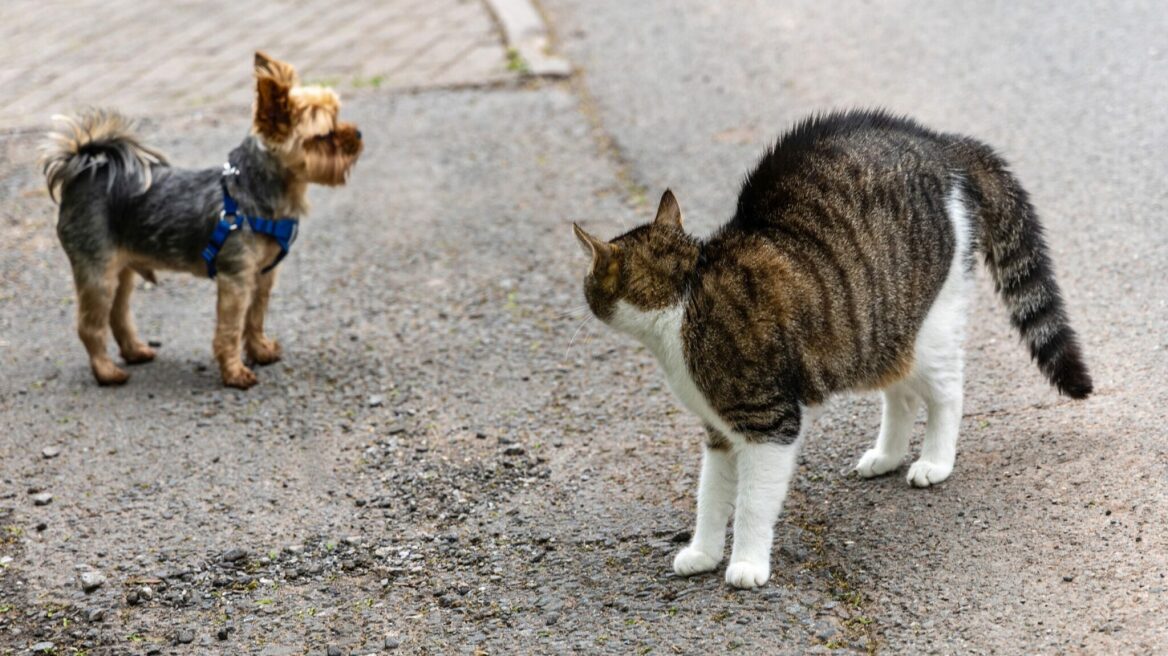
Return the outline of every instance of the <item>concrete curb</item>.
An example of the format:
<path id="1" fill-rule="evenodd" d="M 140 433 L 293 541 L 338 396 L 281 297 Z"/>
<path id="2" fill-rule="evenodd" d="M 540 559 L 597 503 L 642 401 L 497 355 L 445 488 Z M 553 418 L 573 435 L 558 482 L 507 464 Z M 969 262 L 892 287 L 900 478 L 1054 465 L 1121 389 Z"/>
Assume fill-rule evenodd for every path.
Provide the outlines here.
<path id="1" fill-rule="evenodd" d="M 548 30 L 541 15 L 530 0 L 484 0 L 496 18 L 504 34 L 508 47 L 520 56 L 528 73 L 538 76 L 555 77 L 566 77 L 572 74 L 572 66 L 566 59 L 549 53 L 550 41 Z"/>

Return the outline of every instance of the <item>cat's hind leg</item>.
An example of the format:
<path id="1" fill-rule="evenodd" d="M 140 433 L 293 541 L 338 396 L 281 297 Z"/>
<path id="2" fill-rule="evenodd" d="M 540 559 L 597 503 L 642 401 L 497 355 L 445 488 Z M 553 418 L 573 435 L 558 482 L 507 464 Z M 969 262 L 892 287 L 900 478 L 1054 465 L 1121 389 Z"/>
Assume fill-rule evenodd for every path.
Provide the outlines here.
<path id="1" fill-rule="evenodd" d="M 906 479 L 912 486 L 925 487 L 943 482 L 951 474 L 955 461 L 956 447 L 962 414 L 963 401 L 962 378 L 959 365 L 956 373 L 928 381 L 929 389 L 925 399 L 928 415 L 926 431 L 919 458 L 910 466 Z"/>
<path id="2" fill-rule="evenodd" d="M 704 449 L 703 463 L 698 492 L 696 526 L 689 545 L 676 554 L 673 563 L 674 572 L 682 577 L 714 570 L 723 558 L 727 524 L 734 507 L 737 484 L 735 457 L 726 438 L 708 426 L 709 439 Z"/>
<path id="3" fill-rule="evenodd" d="M 955 239 L 954 253 L 946 279 L 922 325 L 915 344 L 914 368 L 907 382 L 924 400 L 927 410 L 927 425 L 920 458 L 910 466 L 906 480 L 916 487 L 925 487 L 942 482 L 951 474 L 955 459 L 957 438 L 962 416 L 964 355 L 962 345 L 972 278 L 968 255 L 970 247 L 969 219 L 959 188 L 955 186 L 947 201 L 946 213 L 953 224 Z"/>
<path id="4" fill-rule="evenodd" d="M 927 423 L 920 456 L 910 467 L 907 476 L 908 483 L 917 487 L 926 487 L 943 482 L 951 474 L 954 464 L 963 404 L 963 377 L 964 355 L 962 347 L 962 339 L 965 304 L 957 302 L 948 307 L 934 308 L 927 319 L 918 340 L 917 361 L 908 383 L 923 398 L 927 411 Z"/>
<path id="5" fill-rule="evenodd" d="M 899 381 L 883 391 L 883 416 L 880 431 L 874 446 L 862 455 L 855 469 L 862 478 L 869 478 L 885 474 L 898 468 L 903 457 L 907 454 L 910 436 L 919 406 L 920 400 L 908 385 Z"/>

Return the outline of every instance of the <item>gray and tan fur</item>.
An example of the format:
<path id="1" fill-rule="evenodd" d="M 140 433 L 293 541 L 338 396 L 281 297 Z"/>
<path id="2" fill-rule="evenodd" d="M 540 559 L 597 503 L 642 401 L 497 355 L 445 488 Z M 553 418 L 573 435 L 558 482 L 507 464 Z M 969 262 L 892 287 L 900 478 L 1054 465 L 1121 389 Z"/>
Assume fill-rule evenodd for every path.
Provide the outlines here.
<path id="1" fill-rule="evenodd" d="M 923 487 L 943 481 L 952 472 L 962 401 L 962 337 L 975 253 L 982 253 L 1015 324 L 1042 372 L 1064 395 L 1084 399 L 1093 388 L 1054 278 L 1039 222 L 1024 190 L 993 150 L 971 139 L 933 132 L 914 122 L 880 112 L 854 111 L 806 119 L 778 140 L 744 182 L 734 218 L 704 241 L 685 233 L 677 200 L 667 190 L 654 221 L 606 242 L 574 227 L 593 264 L 583 286 L 589 306 L 598 318 L 645 343 L 661 362 L 672 391 L 706 424 L 708 435 L 698 499 L 698 522 L 691 545 L 677 555 L 674 568 L 683 575 L 711 569 L 721 562 L 725 527 L 733 507 L 735 541 L 726 580 L 739 587 L 761 585 L 768 577 L 773 523 L 781 507 L 809 413 L 837 392 L 880 389 L 885 395 L 884 421 L 877 442 L 856 467 L 862 476 L 880 475 L 899 467 L 919 405 L 927 406 L 928 424 L 920 458 L 908 469 L 908 482 Z"/>
<path id="2" fill-rule="evenodd" d="M 107 328 L 113 334 L 126 365 L 149 362 L 156 353 L 138 337 L 129 309 L 136 273 L 153 281 L 155 270 L 173 270 L 205 277 L 208 269 L 201 256 L 223 210 L 222 165 L 204 169 L 173 168 L 161 153 L 143 144 L 126 118 L 111 110 L 89 110 L 75 117 L 59 117 L 61 128 L 49 135 L 42 165 L 51 196 L 59 202 L 58 237 L 69 259 L 78 296 L 78 334 L 87 351 L 94 376 L 101 385 L 126 383 L 130 375 L 112 361 L 106 349 Z M 308 210 L 307 184 L 343 185 L 363 146 L 357 126 L 337 121 L 340 100 L 330 88 L 300 86 L 293 66 L 259 53 L 255 54 L 256 98 L 251 133 L 228 155 L 228 161 L 239 173 L 226 179 L 229 191 L 245 214 L 273 218 L 303 215 Z M 265 365 L 281 358 L 280 344 L 264 335 L 263 324 L 276 271 L 261 272 L 279 253 L 279 245 L 269 237 L 238 229 L 227 239 L 216 260 L 218 293 L 217 326 L 212 345 L 224 384 L 245 389 L 256 383 L 256 376 L 242 361 L 241 343 L 252 361 Z"/>

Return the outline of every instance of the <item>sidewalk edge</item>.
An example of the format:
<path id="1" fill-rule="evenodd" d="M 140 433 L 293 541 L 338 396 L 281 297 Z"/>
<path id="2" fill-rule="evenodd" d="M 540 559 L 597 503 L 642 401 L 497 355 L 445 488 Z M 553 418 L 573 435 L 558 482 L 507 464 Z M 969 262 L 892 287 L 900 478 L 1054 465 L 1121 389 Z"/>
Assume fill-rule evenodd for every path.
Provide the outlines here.
<path id="1" fill-rule="evenodd" d="M 541 15 L 530 0 L 483 0 L 495 17 L 504 34 L 508 47 L 520 55 L 530 74 L 543 77 L 569 77 L 572 73 L 572 66 L 566 59 L 550 53 L 550 41 L 548 29 Z"/>

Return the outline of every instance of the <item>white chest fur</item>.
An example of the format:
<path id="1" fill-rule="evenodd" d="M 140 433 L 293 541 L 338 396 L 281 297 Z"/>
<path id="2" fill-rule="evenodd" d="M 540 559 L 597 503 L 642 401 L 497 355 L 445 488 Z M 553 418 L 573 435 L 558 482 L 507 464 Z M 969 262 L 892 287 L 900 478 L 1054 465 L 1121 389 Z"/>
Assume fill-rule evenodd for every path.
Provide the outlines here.
<path id="1" fill-rule="evenodd" d="M 685 359 L 682 329 L 686 308 L 680 304 L 659 310 L 640 310 L 623 301 L 618 301 L 611 322 L 614 327 L 635 337 L 654 354 L 662 368 L 669 387 L 684 407 L 721 432 L 732 441 L 741 442 L 740 438 L 718 414 L 710 404 L 693 379 Z"/>

